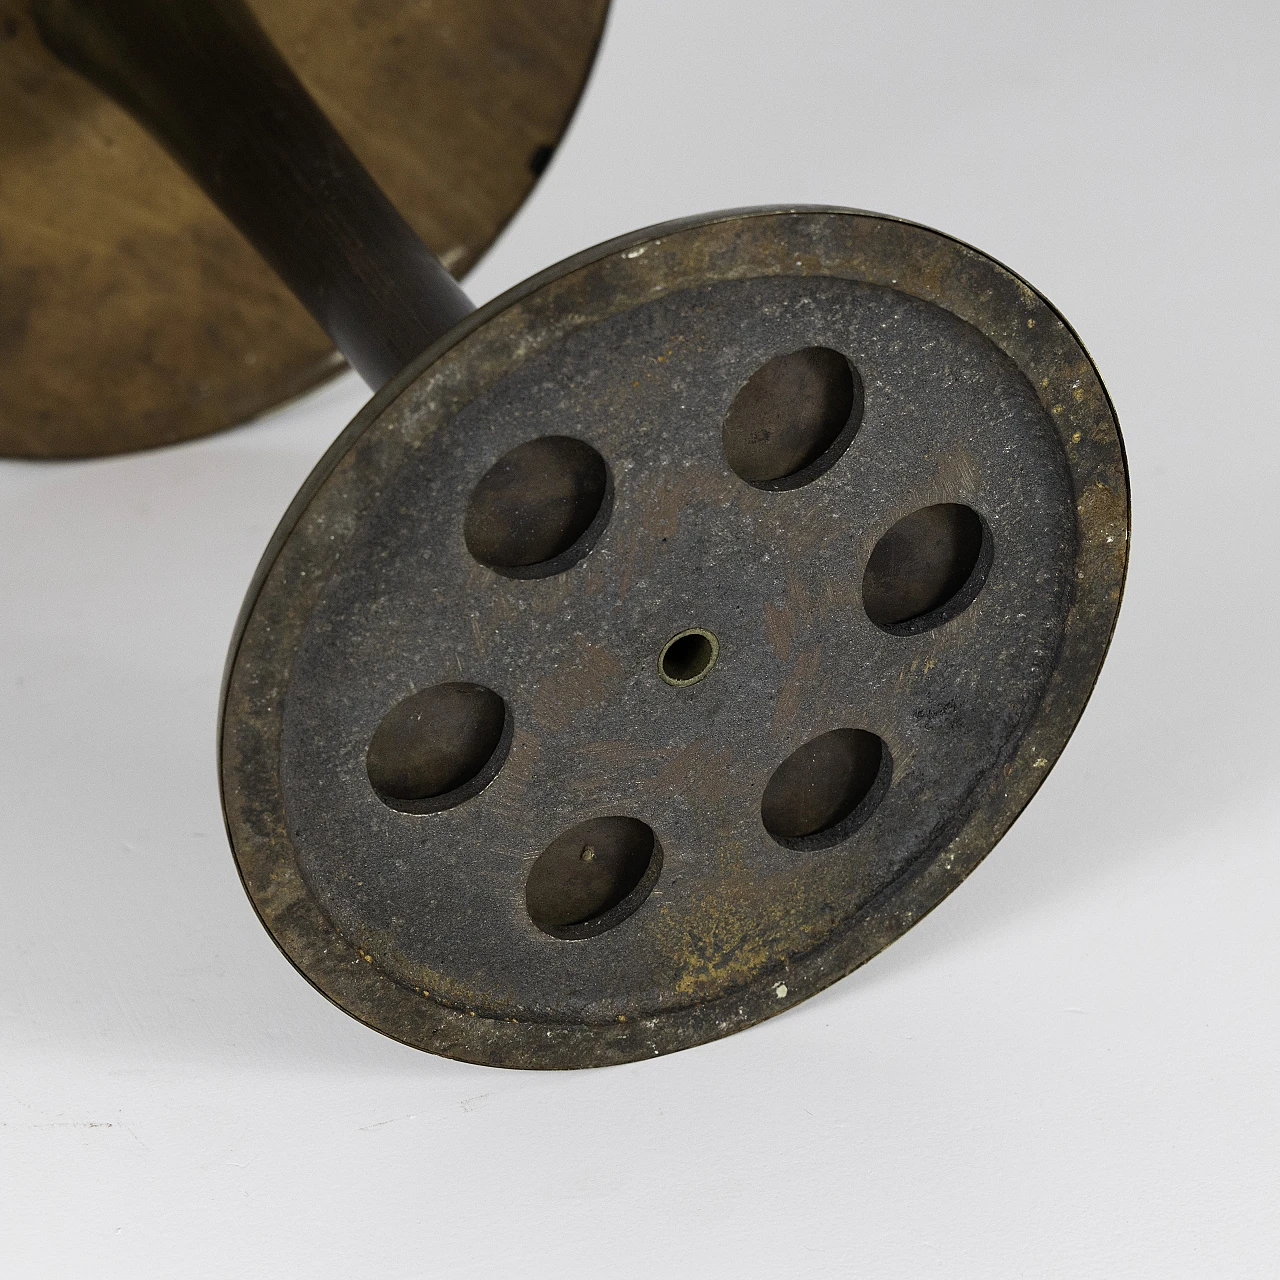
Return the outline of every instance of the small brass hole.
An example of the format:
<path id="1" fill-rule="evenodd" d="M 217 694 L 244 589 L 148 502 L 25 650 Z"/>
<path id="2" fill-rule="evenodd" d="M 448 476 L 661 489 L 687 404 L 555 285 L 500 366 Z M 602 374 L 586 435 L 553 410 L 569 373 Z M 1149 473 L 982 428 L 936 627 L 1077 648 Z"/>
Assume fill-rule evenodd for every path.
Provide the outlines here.
<path id="1" fill-rule="evenodd" d="M 659 658 L 659 672 L 663 680 L 669 684 L 678 687 L 690 685 L 702 679 L 710 672 L 718 657 L 718 641 L 712 632 L 700 629 L 690 629 L 675 635 L 664 646 Z"/>

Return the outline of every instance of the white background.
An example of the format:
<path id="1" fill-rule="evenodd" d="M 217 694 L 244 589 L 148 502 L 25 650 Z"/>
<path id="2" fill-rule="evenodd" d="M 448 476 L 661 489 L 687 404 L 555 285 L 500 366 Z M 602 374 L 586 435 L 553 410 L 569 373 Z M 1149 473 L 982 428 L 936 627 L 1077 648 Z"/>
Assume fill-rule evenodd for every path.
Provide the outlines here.
<path id="1" fill-rule="evenodd" d="M 446 1276 L 1273 1277 L 1280 1273 L 1278 609 L 1277 6 L 1270 4 L 617 0 L 600 62 L 573 129 L 533 199 L 468 284 L 479 302 L 594 241 L 661 219 L 730 206 L 804 200 L 903 214 L 977 244 L 1031 279 L 1075 324 L 1112 390 L 1130 454 L 1135 524 L 1129 587 L 1112 653 L 1078 733 L 1034 803 L 967 884 L 883 956 L 801 1008 L 729 1040 L 634 1067 L 551 1075 L 495 1071 L 436 1059 L 380 1038 L 327 1004 L 279 956 L 243 897 L 221 827 L 213 752 L 220 665 L 244 587 L 286 501 L 366 393 L 351 377 L 269 420 L 182 448 L 76 465 L 0 465 L 0 1273 L 16 1277 L 399 1277 Z"/>

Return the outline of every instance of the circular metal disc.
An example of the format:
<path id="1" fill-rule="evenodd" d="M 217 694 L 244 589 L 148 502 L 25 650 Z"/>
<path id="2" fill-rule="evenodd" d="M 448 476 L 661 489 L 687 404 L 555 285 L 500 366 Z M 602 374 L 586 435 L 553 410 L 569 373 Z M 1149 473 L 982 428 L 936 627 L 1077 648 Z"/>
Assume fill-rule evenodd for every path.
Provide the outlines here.
<path id="1" fill-rule="evenodd" d="M 746 212 L 649 230 L 586 253 L 485 307 L 377 397 L 333 447 L 295 502 L 260 567 L 229 659 L 221 736 L 223 805 L 248 895 L 281 948 L 313 984 L 354 1017 L 413 1046 L 476 1062 L 519 1067 L 583 1067 L 643 1058 L 720 1037 L 790 1007 L 872 957 L 956 887 L 1007 829 L 1056 761 L 1091 692 L 1117 617 L 1128 550 L 1128 486 L 1121 439 L 1103 384 L 1072 331 L 1041 296 L 990 257 L 930 230 L 872 214 L 804 209 Z M 810 411 L 826 432 L 806 454 L 788 434 Z M 780 441 L 793 453 L 782 477 L 767 462 Z"/>
<path id="2" fill-rule="evenodd" d="M 256 254 L 174 162 L 122 110 L 55 60 L 40 43 L 23 0 L 0 0 L 0 455 L 66 457 L 107 454 L 180 441 L 243 422 L 314 386 L 344 367 L 327 338 Z M 466 272 L 520 206 L 568 123 L 594 57 L 608 0 L 385 0 L 373 6 L 346 0 L 254 0 L 254 12 L 349 143 L 419 233 L 456 276 Z"/>

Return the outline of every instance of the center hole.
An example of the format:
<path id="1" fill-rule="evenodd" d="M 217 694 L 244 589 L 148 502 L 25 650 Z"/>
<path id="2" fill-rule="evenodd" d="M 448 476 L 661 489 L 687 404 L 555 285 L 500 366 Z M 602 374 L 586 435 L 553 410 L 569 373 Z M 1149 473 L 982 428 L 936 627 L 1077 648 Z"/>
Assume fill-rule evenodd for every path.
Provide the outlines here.
<path id="1" fill-rule="evenodd" d="M 659 671 L 664 681 L 675 686 L 684 686 L 697 682 L 709 673 L 718 655 L 718 642 L 711 632 L 700 629 L 691 629 L 680 633 L 670 639 L 662 650 L 659 661 Z"/>

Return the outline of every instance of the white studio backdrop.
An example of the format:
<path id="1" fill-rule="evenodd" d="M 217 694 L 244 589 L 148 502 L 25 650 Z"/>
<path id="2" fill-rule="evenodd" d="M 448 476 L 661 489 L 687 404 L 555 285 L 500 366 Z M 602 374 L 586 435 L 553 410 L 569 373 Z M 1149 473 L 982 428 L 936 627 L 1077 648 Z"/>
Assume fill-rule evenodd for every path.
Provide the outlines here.
<path id="1" fill-rule="evenodd" d="M 633 1067 L 548 1075 L 495 1071 L 433 1058 L 380 1038 L 324 1002 L 280 957 L 244 899 L 222 831 L 213 754 L 219 677 L 231 626 L 259 554 L 298 484 L 367 394 L 352 376 L 265 421 L 191 445 L 113 460 L 59 465 L 0 463 L 0 1232 L 0 1273 L 8 1277 L 643 1277 L 1272 1277 L 1280 1273 L 1280 929 L 1277 352 L 1280 9 L 1269 3 L 949 3 L 944 0 L 616 0 L 602 54 L 575 124 L 534 197 L 467 284 L 478 303 L 585 246 L 646 223 L 719 208 L 794 201 L 856 206 L 910 217 L 974 243 L 1023 274 L 1063 309 L 1098 362 L 1127 437 L 1135 506 L 1130 584 L 1112 652 L 1080 729 L 1034 803 L 971 879 L 917 928 L 865 968 L 791 1013 L 726 1041 Z"/>

